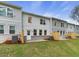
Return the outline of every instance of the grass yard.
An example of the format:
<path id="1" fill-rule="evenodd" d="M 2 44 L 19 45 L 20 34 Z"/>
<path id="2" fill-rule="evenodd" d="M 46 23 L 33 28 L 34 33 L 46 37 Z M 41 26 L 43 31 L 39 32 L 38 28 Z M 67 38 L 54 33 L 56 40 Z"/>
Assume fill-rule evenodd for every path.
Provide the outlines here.
<path id="1" fill-rule="evenodd" d="M 28 56 L 32 57 L 31 56 L 35 57 L 33 56 L 42 56 L 40 57 L 45 56 L 55 56 L 53 57 L 58 56 L 63 56 L 61 57 L 68 56 L 73 56 L 71 57 L 75 56 L 79 56 L 79 40 L 67 40 L 63 41 L 53 41 L 39 42 L 34 43 L 33 41 L 33 43 L 21 44 L 1 44 L 0 47 L 0 56 L 12 56 L 10 57 L 15 56 L 16 57 L 17 56 L 19 57 L 22 56 L 20 57 L 25 56 L 27 57 Z"/>

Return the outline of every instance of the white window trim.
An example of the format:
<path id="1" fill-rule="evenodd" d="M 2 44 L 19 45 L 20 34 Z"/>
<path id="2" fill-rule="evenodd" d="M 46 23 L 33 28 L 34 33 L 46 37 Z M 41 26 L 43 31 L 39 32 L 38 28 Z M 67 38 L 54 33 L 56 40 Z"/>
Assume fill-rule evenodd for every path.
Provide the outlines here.
<path id="1" fill-rule="evenodd" d="M 14 26 L 15 28 L 15 33 L 13 34 L 16 34 L 16 25 L 11 25 L 13 24 L 9 25 L 9 27 L 8 31 L 10 31 L 10 26 Z M 8 33 L 11 35 L 14 35 L 12 34 Z"/>
<path id="2" fill-rule="evenodd" d="M 7 7 L 6 10 L 6 16 L 8 17 L 7 13 L 9 12 L 7 12 L 8 10 L 7 11 L 8 8 L 12 10 L 13 16 L 13 17 L 9 17 L 12 18 L 14 17 L 14 11 L 12 8 Z"/>
<path id="3" fill-rule="evenodd" d="M 5 8 L 5 9 L 7 12 L 7 8 L 3 6 L 0 6 L 0 7 Z M 5 12 L 5 17 L 6 15 L 6 14 Z M 0 16 L 1 16 L 1 15 L 0 14 Z"/>

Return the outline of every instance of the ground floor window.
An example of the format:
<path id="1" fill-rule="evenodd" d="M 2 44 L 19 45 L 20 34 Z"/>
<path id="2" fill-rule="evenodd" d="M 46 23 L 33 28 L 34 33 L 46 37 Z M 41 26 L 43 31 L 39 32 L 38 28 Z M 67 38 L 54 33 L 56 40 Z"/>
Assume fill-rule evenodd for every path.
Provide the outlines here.
<path id="1" fill-rule="evenodd" d="M 44 30 L 44 35 L 47 35 L 47 30 Z"/>
<path id="2" fill-rule="evenodd" d="M 4 34 L 4 26 L 2 25 L 0 25 L 0 34 Z"/>
<path id="3" fill-rule="evenodd" d="M 9 29 L 9 33 L 11 34 L 15 34 L 15 26 L 10 26 Z"/>
<path id="4" fill-rule="evenodd" d="M 39 35 L 42 35 L 42 30 L 39 30 Z"/>
<path id="5" fill-rule="evenodd" d="M 37 30 L 35 29 L 34 28 L 33 35 L 37 35 Z"/>
<path id="6" fill-rule="evenodd" d="M 27 35 L 30 35 L 30 30 L 27 30 Z"/>

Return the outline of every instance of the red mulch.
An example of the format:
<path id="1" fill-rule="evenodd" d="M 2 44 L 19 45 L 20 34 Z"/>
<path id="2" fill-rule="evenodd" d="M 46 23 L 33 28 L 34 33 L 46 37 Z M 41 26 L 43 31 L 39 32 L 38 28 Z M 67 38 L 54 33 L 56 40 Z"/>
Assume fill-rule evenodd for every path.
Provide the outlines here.
<path id="1" fill-rule="evenodd" d="M 19 40 L 15 43 L 12 42 L 12 40 L 5 40 L 7 41 L 3 42 L 3 44 L 21 44 L 21 41 Z"/>

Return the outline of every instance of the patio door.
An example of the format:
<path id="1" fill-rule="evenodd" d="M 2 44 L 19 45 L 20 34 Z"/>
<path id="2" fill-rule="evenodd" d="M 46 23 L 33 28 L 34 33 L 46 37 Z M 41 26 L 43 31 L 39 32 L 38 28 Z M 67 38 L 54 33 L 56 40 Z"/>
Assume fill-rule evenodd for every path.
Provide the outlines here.
<path id="1" fill-rule="evenodd" d="M 31 36 L 29 35 L 27 35 L 27 40 L 31 40 Z"/>
<path id="2" fill-rule="evenodd" d="M 27 40 L 31 40 L 31 37 L 30 30 L 27 30 Z"/>

